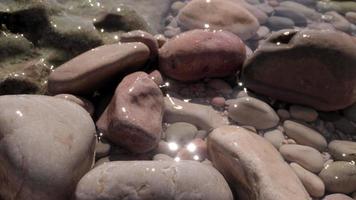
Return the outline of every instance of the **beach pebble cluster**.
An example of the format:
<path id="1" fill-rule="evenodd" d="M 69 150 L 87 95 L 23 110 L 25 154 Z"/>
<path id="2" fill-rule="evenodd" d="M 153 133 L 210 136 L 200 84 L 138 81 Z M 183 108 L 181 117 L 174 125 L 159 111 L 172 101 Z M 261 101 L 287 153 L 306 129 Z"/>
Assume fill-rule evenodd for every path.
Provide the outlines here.
<path id="1" fill-rule="evenodd" d="M 184 199 L 191 200 L 351 200 L 356 198 L 356 38 L 356 3 L 352 1 L 276 0 L 166 0 L 108 1 L 104 3 L 94 0 L 76 2 L 71 0 L 59 1 L 44 2 L 32 1 L 28 4 L 0 2 L 0 51 L 0 69 L 0 199 L 9 200 L 45 199 L 50 200 L 118 200 Z M 77 35 L 70 31 L 70 25 L 60 26 L 66 16 L 74 23 L 80 23 Z M 53 37 L 37 32 L 41 27 Z M 34 17 L 26 21 L 24 16 Z M 77 43 L 77 49 L 70 46 Z"/>

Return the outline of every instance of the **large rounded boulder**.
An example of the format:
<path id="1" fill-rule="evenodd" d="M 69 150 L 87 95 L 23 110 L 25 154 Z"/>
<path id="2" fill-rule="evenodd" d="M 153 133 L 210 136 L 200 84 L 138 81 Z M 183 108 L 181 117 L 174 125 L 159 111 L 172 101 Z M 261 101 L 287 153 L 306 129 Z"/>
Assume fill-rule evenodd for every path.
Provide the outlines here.
<path id="1" fill-rule="evenodd" d="M 342 109 L 353 104 L 356 100 L 356 43 L 349 35 L 339 32 L 334 31 L 298 30 L 284 30 L 272 34 L 255 52 L 245 63 L 243 70 L 243 79 L 248 88 L 257 92 L 274 98 L 292 103 L 307 105 L 323 111 L 330 111 Z"/>
<path id="2" fill-rule="evenodd" d="M 84 174 L 89 171 L 92 165 L 93 161 L 95 142 L 95 126 L 88 112 L 76 104 L 63 99 L 45 96 L 25 95 L 15 95 L 13 96 L 0 96 L 0 195 L 0 199 L 11 199 L 22 200 L 35 199 L 58 200 L 70 199 L 77 183 Z"/>

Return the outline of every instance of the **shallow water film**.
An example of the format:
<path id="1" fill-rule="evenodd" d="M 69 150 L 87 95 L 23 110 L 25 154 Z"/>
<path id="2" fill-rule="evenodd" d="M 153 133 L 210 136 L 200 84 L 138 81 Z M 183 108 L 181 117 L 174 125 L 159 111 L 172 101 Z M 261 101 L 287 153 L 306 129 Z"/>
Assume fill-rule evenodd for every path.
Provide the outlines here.
<path id="1" fill-rule="evenodd" d="M 351 0 L 0 0 L 0 200 L 351 200 L 356 198 L 356 3 Z"/>

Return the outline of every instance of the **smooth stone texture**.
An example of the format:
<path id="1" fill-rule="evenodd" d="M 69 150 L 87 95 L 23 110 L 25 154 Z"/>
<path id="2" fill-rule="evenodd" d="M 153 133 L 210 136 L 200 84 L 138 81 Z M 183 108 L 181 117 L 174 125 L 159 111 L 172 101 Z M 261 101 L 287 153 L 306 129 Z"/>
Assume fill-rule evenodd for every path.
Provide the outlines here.
<path id="1" fill-rule="evenodd" d="M 173 161 L 174 159 L 168 155 L 164 154 L 156 154 L 153 158 L 154 161 Z"/>
<path id="2" fill-rule="evenodd" d="M 150 52 L 148 47 L 142 43 L 117 43 L 119 44 L 106 45 L 93 49 L 82 54 L 69 61 L 55 69 L 55 71 L 50 74 L 48 82 L 48 89 L 51 94 L 69 93 L 74 94 L 85 94 L 93 92 L 109 80 L 114 78 L 122 72 L 137 69 L 145 64 L 149 57 Z"/>
<path id="3" fill-rule="evenodd" d="M 297 163 L 306 169 L 314 173 L 318 173 L 322 170 L 324 162 L 323 158 L 320 152 L 317 150 L 311 147 L 302 145 L 292 144 L 288 144 L 280 147 L 279 151 L 286 160 L 290 162 L 295 162 Z"/>
<path id="4" fill-rule="evenodd" d="M 117 161 L 103 164 L 95 168 L 83 177 L 79 183 L 76 190 L 75 195 L 75 200 L 91 200 L 104 199 L 108 200 L 125 199 L 182 199 L 197 200 L 201 199 L 210 200 L 233 200 L 232 194 L 226 182 L 221 174 L 212 167 L 193 161 L 182 161 L 178 162 L 172 161 Z"/>
<path id="5" fill-rule="evenodd" d="M 320 20 L 322 15 L 314 10 L 314 9 L 308 7 L 296 2 L 292 1 L 284 1 L 280 3 L 280 6 L 283 7 L 289 8 L 297 12 L 298 13 L 302 14 L 308 19 L 314 21 L 318 21 Z"/>
<path id="6" fill-rule="evenodd" d="M 90 116 L 84 109 L 77 105 L 62 99 L 47 96 L 29 95 L 14 95 L 12 96 L 0 96 L 0 160 L 1 164 L 0 171 L 0 196 L 4 199 L 14 199 L 18 200 L 33 199 L 46 199 L 57 200 L 70 199 L 71 195 L 74 190 L 77 183 L 84 174 L 89 171 L 93 163 L 95 142 L 95 126 Z"/>
<path id="7" fill-rule="evenodd" d="M 81 97 L 69 94 L 58 94 L 53 97 L 65 99 L 69 101 L 77 104 L 82 107 L 92 116 L 93 116 L 94 112 L 94 105 L 88 100 Z"/>
<path id="8" fill-rule="evenodd" d="M 235 2 L 231 0 L 216 0 L 208 2 L 205 0 L 195 0 L 189 2 L 184 8 L 180 10 L 178 17 L 178 21 L 179 25 L 188 30 L 195 29 L 203 29 L 205 28 L 215 30 L 224 30 L 229 31 L 237 35 L 244 40 L 251 38 L 255 34 L 259 27 L 259 23 L 255 16 L 252 15 L 244 6 L 239 3 Z"/>
<path id="9" fill-rule="evenodd" d="M 345 14 L 345 18 L 351 23 L 356 24 L 356 12 L 348 12 Z"/>
<path id="10" fill-rule="evenodd" d="M 289 7 L 287 7 L 279 6 L 274 9 L 274 15 L 277 16 L 285 17 L 290 19 L 294 22 L 296 26 L 303 27 L 305 27 L 307 24 L 307 20 L 305 16 L 301 13 L 300 13 Z"/>
<path id="11" fill-rule="evenodd" d="M 179 122 L 187 122 L 193 124 L 199 128 L 204 130 L 209 131 L 215 128 L 228 124 L 228 120 L 210 106 L 203 105 L 199 104 L 185 102 L 181 100 L 168 96 L 164 98 L 165 109 L 164 118 L 164 122 L 170 123 Z"/>
<path id="12" fill-rule="evenodd" d="M 334 159 L 334 160 L 341 161 L 355 161 L 356 163 L 356 142 L 350 141 L 336 140 L 334 140 L 329 143 L 328 148 L 329 153 L 331 154 Z"/>
<path id="13" fill-rule="evenodd" d="M 255 51 L 253 56 L 248 58 L 244 65 L 243 70 L 242 77 L 246 87 L 254 91 L 279 100 L 302 105 L 307 105 L 318 110 L 327 111 L 332 111 L 345 108 L 353 104 L 356 100 L 356 66 L 356 44 L 349 35 L 340 32 L 324 30 L 320 31 L 302 29 L 304 30 L 285 30 L 274 33 Z"/>
<path id="14" fill-rule="evenodd" d="M 167 128 L 165 132 L 166 136 L 166 141 L 169 142 L 175 142 L 179 144 L 184 144 L 193 139 L 195 135 L 198 130 L 195 126 L 189 123 L 185 122 L 178 122 L 172 124 Z"/>
<path id="15" fill-rule="evenodd" d="M 321 200 L 355 200 L 350 197 L 344 194 L 341 194 L 337 193 L 335 194 L 331 194 L 326 196 Z"/>
<path id="16" fill-rule="evenodd" d="M 277 31 L 277 30 L 293 28 L 295 24 L 294 23 L 291 19 L 284 17 L 276 16 L 272 16 L 268 18 L 267 23 L 267 27 L 268 27 L 272 30 Z"/>
<path id="17" fill-rule="evenodd" d="M 346 20 L 343 16 L 338 13 L 334 11 L 330 11 L 325 13 L 323 19 L 328 22 L 332 24 L 335 28 L 337 30 L 349 33 L 351 29 L 351 25 L 350 22 Z"/>
<path id="18" fill-rule="evenodd" d="M 288 120 L 284 122 L 283 127 L 285 128 L 285 132 L 287 136 L 295 140 L 298 144 L 313 147 L 318 150 L 321 151 L 325 150 L 327 146 L 327 143 L 325 139 L 321 134 L 314 130 L 310 128 L 299 123 L 292 121 Z"/>
<path id="19" fill-rule="evenodd" d="M 185 148 L 181 148 L 178 152 L 176 158 L 179 158 L 179 160 L 191 160 L 202 161 L 206 159 L 207 157 L 207 146 L 206 141 L 203 140 L 199 138 L 197 138 L 193 140 L 186 145 Z"/>
<path id="20" fill-rule="evenodd" d="M 249 125 L 254 127 L 257 129 L 265 129 L 272 128 L 278 125 L 279 121 L 279 117 L 275 112 L 269 105 L 262 101 L 258 99 L 251 97 L 243 97 L 237 99 L 231 104 L 229 106 L 228 111 L 228 115 L 232 120 L 236 122 L 240 125 Z"/>
<path id="21" fill-rule="evenodd" d="M 111 149 L 111 145 L 109 143 L 105 142 L 99 140 L 99 141 L 96 142 L 95 151 L 95 159 L 97 160 L 101 158 L 105 157 L 109 155 Z"/>
<path id="22" fill-rule="evenodd" d="M 120 35 L 120 42 L 128 43 L 133 42 L 140 42 L 144 44 L 149 48 L 150 52 L 150 59 L 153 60 L 157 59 L 158 54 L 158 50 L 159 46 L 158 42 L 154 36 L 149 33 L 146 32 L 141 30 L 137 30 L 135 31 L 131 31 Z"/>
<path id="23" fill-rule="evenodd" d="M 194 30 L 192 31 L 185 32 L 168 41 L 159 51 L 159 65 L 160 71 L 169 77 L 175 79 L 182 81 L 195 81 L 209 77 L 225 77 L 235 73 L 242 68 L 241 67 L 246 55 L 244 42 L 243 44 L 239 37 L 229 32 L 221 31 Z"/>
<path id="24" fill-rule="evenodd" d="M 313 109 L 308 107 L 296 105 L 292 105 L 291 107 L 290 105 L 289 111 L 291 115 L 291 117 L 295 119 L 300 120 L 307 122 L 311 122 L 316 121 L 318 117 L 318 112 Z"/>
<path id="25" fill-rule="evenodd" d="M 356 2 L 352 1 L 318 1 L 316 6 L 319 11 L 324 12 L 331 11 L 335 11 L 339 13 L 344 14 L 348 12 L 356 12 Z"/>
<path id="26" fill-rule="evenodd" d="M 308 192 L 312 197 L 320 197 L 324 196 L 325 190 L 325 186 L 321 179 L 316 175 L 303 168 L 303 167 L 296 163 L 291 163 L 290 165 L 298 177 L 301 181 Z"/>
<path id="27" fill-rule="evenodd" d="M 234 126 L 224 126 L 214 130 L 208 137 L 208 151 L 210 158 L 214 165 L 224 176 L 233 188 L 237 194 L 236 199 L 265 200 L 306 200 L 309 196 L 297 176 L 280 155 L 278 151 L 268 142 L 258 135 L 240 127 Z"/>
<path id="28" fill-rule="evenodd" d="M 102 115 L 100 117 L 96 124 L 98 128 L 110 141 L 135 153 L 145 153 L 155 148 L 158 144 L 162 130 L 162 120 L 164 109 L 163 95 L 160 89 L 152 79 L 145 72 L 135 72 L 125 77 L 120 83 L 116 89 L 114 96 Z"/>
<path id="29" fill-rule="evenodd" d="M 279 109 L 278 108 L 277 113 L 281 120 L 282 121 L 290 119 L 291 116 L 290 115 L 289 111 L 285 109 Z"/>
<path id="30" fill-rule="evenodd" d="M 337 161 L 330 164 L 326 165 L 322 171 L 320 172 L 319 176 L 323 181 L 325 183 L 326 189 L 327 191 L 335 193 L 342 193 L 347 194 L 356 191 L 356 169 L 355 162 Z"/>
<path id="31" fill-rule="evenodd" d="M 276 130 L 268 131 L 265 133 L 264 134 L 264 138 L 268 141 L 277 149 L 278 149 L 282 146 L 284 139 L 285 141 L 284 135 L 280 130 L 274 129 Z"/>

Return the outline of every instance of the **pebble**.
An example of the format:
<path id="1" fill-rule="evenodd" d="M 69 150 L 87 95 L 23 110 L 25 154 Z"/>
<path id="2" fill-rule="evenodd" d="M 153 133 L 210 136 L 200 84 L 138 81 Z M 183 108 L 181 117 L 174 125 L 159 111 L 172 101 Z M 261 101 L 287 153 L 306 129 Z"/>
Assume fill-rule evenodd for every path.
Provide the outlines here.
<path id="1" fill-rule="evenodd" d="M 99 88 L 110 79 L 115 79 L 116 76 L 129 68 L 132 70 L 141 67 L 145 64 L 149 57 L 150 52 L 148 47 L 142 43 L 117 43 L 119 44 L 104 45 L 88 51 L 74 58 L 55 69 L 50 75 L 48 81 L 48 89 L 49 93 L 54 94 L 68 93 L 73 94 L 86 94 L 94 92 L 95 90 Z M 130 60 L 126 60 L 129 56 Z"/>
<path id="2" fill-rule="evenodd" d="M 158 70 L 156 70 L 152 71 L 149 75 L 149 76 L 157 85 L 158 86 L 160 87 L 161 86 L 164 84 L 163 78 L 161 74 Z"/>
<path id="3" fill-rule="evenodd" d="M 302 145 L 294 144 L 289 144 L 281 146 L 279 150 L 282 155 L 287 161 L 292 162 L 298 163 L 300 165 L 304 168 L 314 173 L 318 173 L 322 170 L 324 163 L 323 157 L 319 151 L 311 147 Z"/>
<path id="4" fill-rule="evenodd" d="M 295 119 L 300 120 L 307 122 L 312 122 L 317 120 L 318 116 L 318 115 L 317 111 L 311 108 L 303 106 L 296 105 L 292 105 L 291 107 L 290 105 L 289 111 L 291 115 L 291 117 Z"/>
<path id="5" fill-rule="evenodd" d="M 218 107 L 224 107 L 225 105 L 225 98 L 223 97 L 215 97 L 211 99 L 211 105 Z"/>
<path id="6" fill-rule="evenodd" d="M 245 46 L 239 37 L 229 32 L 223 31 L 213 32 L 215 31 L 201 30 L 194 30 L 185 32 L 165 43 L 159 51 L 159 68 L 162 73 L 171 78 L 181 81 L 187 82 L 200 80 L 204 78 L 223 77 L 230 76 L 240 70 L 246 55 Z"/>
<path id="7" fill-rule="evenodd" d="M 223 174 L 230 185 L 242 185 L 245 187 L 232 187 L 235 191 L 240 199 L 273 200 L 306 200 L 309 196 L 307 192 L 297 176 L 273 146 L 262 137 L 252 132 L 237 126 L 223 126 L 214 130 L 208 137 L 208 152 L 211 160 L 215 167 Z"/>
<path id="8" fill-rule="evenodd" d="M 296 163 L 290 163 L 291 168 L 292 168 L 305 187 L 309 194 L 313 197 L 319 198 L 324 196 L 325 190 L 325 186 L 323 182 L 318 176 L 303 168 L 303 167 Z"/>
<path id="9" fill-rule="evenodd" d="M 352 161 L 356 162 L 356 142 L 350 141 L 334 140 L 329 143 L 328 148 L 329 153 L 332 155 L 335 160 L 340 161 Z"/>
<path id="10" fill-rule="evenodd" d="M 217 0 L 208 2 L 205 0 L 195 0 L 189 2 L 180 12 L 178 16 L 178 21 L 180 26 L 187 30 L 196 29 L 201 29 L 224 30 L 229 31 L 239 36 L 241 39 L 246 40 L 254 36 L 259 27 L 259 23 L 255 16 L 244 6 L 244 2 L 235 2 L 230 0 L 226 1 Z"/>
<path id="11" fill-rule="evenodd" d="M 94 113 L 94 105 L 89 101 L 88 100 L 81 97 L 69 94 L 59 94 L 54 96 L 54 97 L 61 98 L 65 99 L 69 101 L 77 104 L 84 108 L 92 117 Z"/>
<path id="12" fill-rule="evenodd" d="M 324 12 L 331 11 L 335 11 L 339 13 L 344 14 L 348 12 L 356 12 L 356 2 L 352 1 L 348 0 L 350 1 L 345 0 L 347 1 L 318 1 L 316 7 L 319 11 Z"/>
<path id="13" fill-rule="evenodd" d="M 234 103 L 229 105 L 228 111 L 228 115 L 232 120 L 236 122 L 240 125 L 247 125 L 255 127 L 257 129 L 265 129 L 272 128 L 278 125 L 279 121 L 279 117 L 275 112 L 269 105 L 262 101 L 258 99 L 251 97 L 243 97 L 235 100 Z"/>
<path id="14" fill-rule="evenodd" d="M 171 157 L 165 154 L 156 154 L 153 158 L 154 161 L 172 161 L 175 160 Z"/>
<path id="15" fill-rule="evenodd" d="M 178 122 L 170 125 L 165 131 L 166 137 L 167 142 L 175 142 L 179 144 L 183 145 L 190 141 L 194 138 L 196 133 L 198 130 L 195 126 L 189 123 L 185 122 Z"/>
<path id="16" fill-rule="evenodd" d="M 335 194 L 331 194 L 326 196 L 321 200 L 355 200 L 350 197 L 344 194 L 337 193 Z"/>
<path id="17" fill-rule="evenodd" d="M 299 123 L 288 120 L 286 121 L 285 121 L 283 125 L 285 129 L 286 133 L 287 136 L 293 139 L 299 144 L 308 146 L 313 147 L 318 150 L 320 151 L 324 151 L 327 147 L 327 143 L 325 139 L 321 134 L 314 130 L 310 128 Z"/>
<path id="18" fill-rule="evenodd" d="M 296 26 L 303 27 L 304 27 L 307 25 L 307 21 L 306 17 L 302 14 L 289 7 L 286 7 L 280 6 L 273 9 L 275 10 L 274 15 L 277 16 L 285 17 L 290 19 L 294 22 Z"/>
<path id="19" fill-rule="evenodd" d="M 221 174 L 211 166 L 205 165 L 198 162 L 190 161 L 182 161 L 178 162 L 174 161 L 116 161 L 102 164 L 93 169 L 81 179 L 76 188 L 75 195 L 75 200 L 96 200 L 104 197 L 108 200 L 121 199 L 178 199 L 182 198 L 186 199 L 225 200 L 234 200 L 228 185 Z"/>
<path id="20" fill-rule="evenodd" d="M 70 199 L 74 189 L 77 183 L 83 175 L 89 171 L 92 166 L 94 159 L 95 137 L 95 125 L 89 114 L 82 108 L 78 105 L 59 98 L 37 95 L 4 95 L 0 97 L 0 154 L 1 166 L 0 175 L 1 179 L 0 184 L 0 195 L 2 199 L 17 199 L 21 200 L 30 198 L 35 199 L 46 199 L 57 200 Z"/>
<path id="21" fill-rule="evenodd" d="M 268 131 L 264 133 L 264 138 L 268 141 L 277 149 L 279 149 L 282 145 L 285 138 L 284 139 L 284 135 L 281 131 L 276 129 L 277 130 Z"/>
<path id="22" fill-rule="evenodd" d="M 291 116 L 288 110 L 284 109 L 279 109 L 277 110 L 277 114 L 280 118 L 282 122 L 283 121 L 287 120 L 291 118 Z"/>
<path id="23" fill-rule="evenodd" d="M 312 21 L 318 21 L 320 20 L 322 15 L 314 10 L 314 9 L 308 7 L 302 4 L 298 3 L 294 1 L 284 1 L 280 3 L 281 8 L 282 7 L 285 7 L 293 10 L 298 13 L 302 14 L 308 19 Z"/>
<path id="24" fill-rule="evenodd" d="M 215 128 L 228 124 L 228 120 L 210 106 L 199 104 L 185 102 L 181 100 L 177 99 L 173 97 L 168 96 L 164 98 L 165 104 L 164 122 L 170 123 L 179 122 L 187 122 L 193 124 L 200 129 L 204 130 L 209 131 Z"/>
<path id="25" fill-rule="evenodd" d="M 207 157 L 207 145 L 205 141 L 201 139 L 197 138 L 188 143 L 184 148 L 181 148 L 177 154 L 176 159 L 183 160 L 191 160 L 202 161 L 206 159 Z"/>
<path id="26" fill-rule="evenodd" d="M 154 149 L 157 145 L 161 137 L 162 127 L 162 120 L 164 109 L 164 104 L 163 95 L 160 89 L 152 79 L 145 72 L 136 72 L 126 76 L 120 83 L 116 89 L 114 96 L 102 115 L 100 117 L 96 124 L 99 130 L 103 133 L 105 137 L 113 143 L 135 153 L 144 153 Z"/>
<path id="27" fill-rule="evenodd" d="M 267 19 L 267 25 L 271 30 L 275 31 L 283 29 L 288 29 L 293 28 L 295 24 L 294 23 L 291 19 L 284 17 L 276 16 L 272 16 Z"/>
<path id="28" fill-rule="evenodd" d="M 104 142 L 100 140 L 98 141 L 97 139 L 95 149 L 95 159 L 97 160 L 104 157 L 109 155 L 111 149 L 111 145 L 109 143 L 105 142 Z"/>
<path id="29" fill-rule="evenodd" d="M 320 172 L 319 176 L 323 181 L 325 183 L 326 189 L 329 192 L 336 193 L 340 193 L 347 194 L 356 191 L 356 169 L 355 162 L 337 161 L 332 163 L 325 166 L 324 169 Z"/>
<path id="30" fill-rule="evenodd" d="M 324 20 L 332 24 L 335 28 L 337 30 L 349 33 L 351 29 L 351 25 L 350 22 L 343 17 L 343 16 L 338 13 L 334 11 L 328 11 L 330 12 L 326 12 L 323 17 Z"/>
<path id="31" fill-rule="evenodd" d="M 345 18 L 351 23 L 356 24 L 356 12 L 348 12 L 345 14 Z"/>

